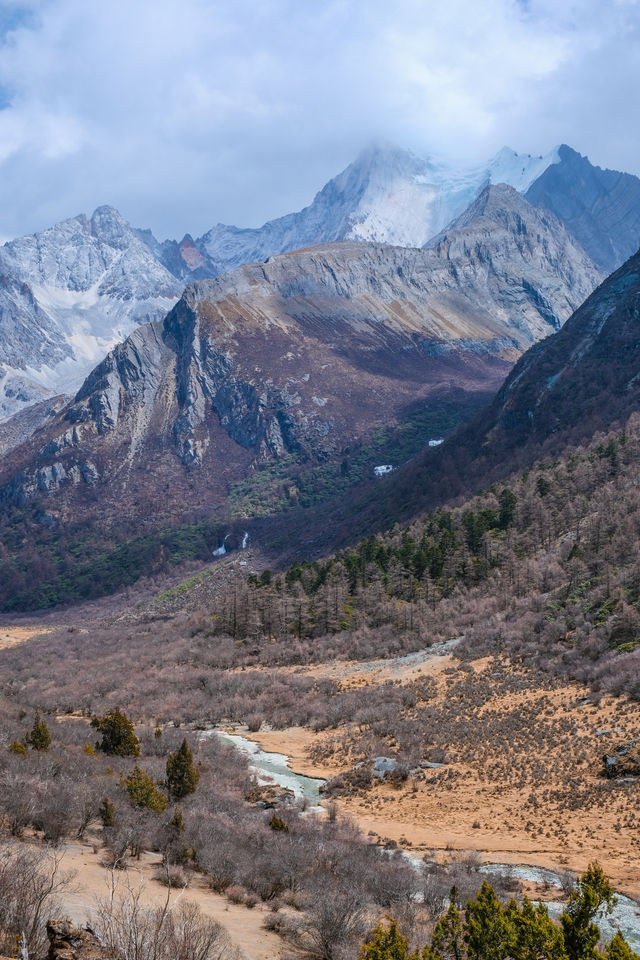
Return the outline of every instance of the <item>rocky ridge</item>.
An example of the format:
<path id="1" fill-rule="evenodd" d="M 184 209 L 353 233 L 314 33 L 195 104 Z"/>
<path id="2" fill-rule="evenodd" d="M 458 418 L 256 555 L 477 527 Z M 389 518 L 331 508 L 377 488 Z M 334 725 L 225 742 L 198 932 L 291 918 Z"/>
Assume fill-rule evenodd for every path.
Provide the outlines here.
<path id="1" fill-rule="evenodd" d="M 330 244 L 282 255 L 191 286 L 162 323 L 142 325 L 95 368 L 71 402 L 23 448 L 15 450 L 4 472 L 3 499 L 23 501 L 44 492 L 76 499 L 88 485 L 118 504 L 127 488 L 158 492 L 158 483 L 168 486 L 167 505 L 189 488 L 193 503 L 224 497 L 225 485 L 258 464 L 285 457 L 318 462 L 339 456 L 341 450 L 377 426 L 394 420 L 408 404 L 424 400 L 451 381 L 469 391 L 491 390 L 530 342 L 558 328 L 598 280 L 598 273 L 553 216 L 534 210 L 512 187 L 487 188 L 472 215 L 425 250 L 356 243 Z"/>
<path id="2" fill-rule="evenodd" d="M 570 234 L 584 249 L 596 265 L 607 274 L 612 272 L 637 251 L 640 244 L 640 179 L 632 175 L 591 165 L 590 160 L 563 144 L 558 150 L 559 162 L 549 166 L 532 184 L 525 194 L 527 200 L 537 207 L 542 207 L 554 213 L 563 223 Z"/>
<path id="3" fill-rule="evenodd" d="M 59 393 L 72 394 L 89 371 L 116 343 L 126 338 L 138 324 L 162 318 L 179 297 L 183 286 L 153 255 L 118 212 L 110 207 L 99 207 L 90 218 L 80 215 L 35 235 L 13 240 L 0 248 L 0 421 L 27 405 Z"/>

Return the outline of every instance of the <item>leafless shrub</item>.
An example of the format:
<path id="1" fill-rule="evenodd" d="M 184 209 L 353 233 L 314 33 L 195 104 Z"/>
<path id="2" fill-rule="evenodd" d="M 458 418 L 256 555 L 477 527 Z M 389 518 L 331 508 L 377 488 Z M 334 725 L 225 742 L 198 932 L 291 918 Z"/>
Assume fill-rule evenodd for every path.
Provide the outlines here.
<path id="1" fill-rule="evenodd" d="M 247 893 L 246 889 L 240 885 L 231 885 L 224 891 L 227 898 L 234 904 L 241 904 L 246 901 Z"/>
<path id="2" fill-rule="evenodd" d="M 168 897 L 163 906 L 151 907 L 144 905 L 144 884 L 134 887 L 112 875 L 109 896 L 99 901 L 92 925 L 108 951 L 118 960 L 203 960 L 240 960 L 238 951 L 230 944 L 227 934 L 219 923 L 203 916 L 197 904 L 189 901 L 180 901 L 171 905 Z"/>
<path id="3" fill-rule="evenodd" d="M 186 872 L 178 866 L 166 865 L 154 873 L 153 879 L 167 887 L 181 889 L 187 887 L 189 883 L 189 878 Z"/>
<path id="4" fill-rule="evenodd" d="M 18 938 L 24 935 L 29 954 L 34 957 L 43 956 L 46 951 L 46 938 L 45 925 L 48 918 L 60 911 L 59 897 L 72 883 L 73 875 L 61 872 L 60 857 L 54 851 L 20 844 L 4 844 L 0 845 L 0 951 L 8 956 L 12 955 Z"/>

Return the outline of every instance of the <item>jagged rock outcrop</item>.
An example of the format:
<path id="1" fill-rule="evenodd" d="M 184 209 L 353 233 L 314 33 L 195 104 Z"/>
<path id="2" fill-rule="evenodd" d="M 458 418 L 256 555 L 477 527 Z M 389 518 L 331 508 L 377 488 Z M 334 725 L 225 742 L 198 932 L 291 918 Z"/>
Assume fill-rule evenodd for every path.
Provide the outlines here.
<path id="1" fill-rule="evenodd" d="M 118 342 L 126 338 L 138 324 L 162 318 L 182 293 L 182 283 L 158 261 L 118 212 L 110 207 L 99 207 L 89 219 L 82 214 L 35 235 L 16 239 L 0 247 L 0 421 L 24 407 L 59 393 L 69 394 L 76 390 L 92 367 Z"/>
<path id="2" fill-rule="evenodd" d="M 552 211 L 563 223 L 570 234 L 584 249 L 596 265 L 607 274 L 615 270 L 640 247 L 640 179 L 630 174 L 601 168 L 590 163 L 588 159 L 563 144 L 558 150 L 559 162 L 551 165 L 537 178 L 526 192 L 526 199 L 534 205 Z"/>
<path id="3" fill-rule="evenodd" d="M 113 960 L 113 956 L 103 947 L 95 933 L 88 927 L 83 929 L 73 925 L 67 918 L 53 918 L 48 921 L 46 929 L 49 942 L 49 949 L 47 955 L 47 960 Z"/>

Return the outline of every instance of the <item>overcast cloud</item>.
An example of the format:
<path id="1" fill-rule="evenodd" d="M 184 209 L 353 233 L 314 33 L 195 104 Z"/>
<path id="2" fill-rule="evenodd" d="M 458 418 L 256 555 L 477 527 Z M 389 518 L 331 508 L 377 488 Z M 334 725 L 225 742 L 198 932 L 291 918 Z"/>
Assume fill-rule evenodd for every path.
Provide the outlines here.
<path id="1" fill-rule="evenodd" d="M 640 10 L 635 0 L 329 0 L 85 0 L 0 1 L 0 235 L 7 237 L 33 231 L 106 202 L 117 206 L 134 225 L 150 226 L 159 237 L 199 235 L 219 220 L 247 227 L 301 207 L 372 138 L 386 138 L 418 152 L 480 160 L 506 144 L 521 152 L 542 153 L 565 141 L 599 164 L 640 174 L 638 95 L 640 88 Z"/>

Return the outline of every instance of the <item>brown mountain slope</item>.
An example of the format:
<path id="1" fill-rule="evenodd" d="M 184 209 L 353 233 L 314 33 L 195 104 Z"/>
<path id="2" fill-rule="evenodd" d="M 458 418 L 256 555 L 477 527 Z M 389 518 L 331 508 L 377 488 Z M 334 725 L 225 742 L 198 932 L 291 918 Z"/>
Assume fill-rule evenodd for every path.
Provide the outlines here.
<path id="1" fill-rule="evenodd" d="M 582 443 L 598 432 L 625 423 L 629 416 L 640 408 L 640 252 L 634 255 L 596 290 L 556 334 L 536 344 L 521 357 L 491 404 L 454 434 L 436 451 L 426 450 L 401 472 L 381 482 L 374 495 L 351 500 L 348 512 L 335 511 L 336 540 L 350 543 L 356 532 L 380 528 L 393 519 L 405 519 L 456 496 L 483 487 L 517 469 L 525 468 L 544 456 L 555 457 L 573 443 Z"/>
<path id="2" fill-rule="evenodd" d="M 452 230 L 450 239 L 427 251 L 365 244 L 333 244 L 287 254 L 190 287 L 163 322 L 140 327 L 93 371 L 71 403 L 1 464 L 0 501 L 19 514 L 10 527 L 13 538 L 30 512 L 53 530 L 70 521 L 82 525 L 84 543 L 92 540 L 91 524 L 99 525 L 95 540 L 108 537 L 119 524 L 118 544 L 164 525 L 205 518 L 209 522 L 227 522 L 229 486 L 275 463 L 285 479 L 291 466 L 345 463 L 354 445 L 365 443 L 380 427 L 403 421 L 409 409 L 436 407 L 453 386 L 461 391 L 460 404 L 495 389 L 521 351 L 538 336 L 558 327 L 599 278 L 596 270 L 553 218 L 536 212 L 510 187 L 488 189 L 476 214 Z M 20 557 L 26 543 L 40 540 L 31 532 L 9 548 L 13 575 L 23 577 Z M 67 547 L 57 544 L 55 565 L 68 562 Z M 270 540 L 279 535 L 277 522 L 266 534 Z"/>

